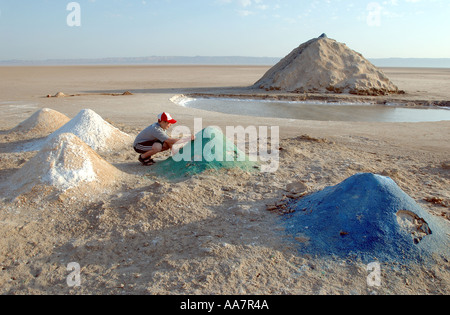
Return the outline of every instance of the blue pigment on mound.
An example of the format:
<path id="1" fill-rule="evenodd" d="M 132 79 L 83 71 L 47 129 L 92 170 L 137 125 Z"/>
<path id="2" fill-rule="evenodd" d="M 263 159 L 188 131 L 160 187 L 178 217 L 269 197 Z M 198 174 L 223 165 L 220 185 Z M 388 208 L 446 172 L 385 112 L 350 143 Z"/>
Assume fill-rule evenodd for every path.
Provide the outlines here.
<path id="1" fill-rule="evenodd" d="M 415 201 L 399 188 L 392 179 L 378 175 L 370 174 L 358 174 L 333 187 L 329 187 L 294 202 L 289 205 L 295 212 L 284 217 L 287 233 L 301 240 L 298 244 L 300 252 L 316 255 L 333 255 L 341 257 L 353 256 L 367 262 L 376 259 L 380 261 L 417 262 L 424 262 L 434 254 L 440 255 L 447 260 L 450 256 L 449 243 L 449 224 L 442 219 L 433 217 L 420 207 Z M 404 225 L 405 221 L 398 221 L 398 213 L 410 213 L 421 222 L 426 222 L 422 229 L 427 229 L 430 233 L 421 237 L 414 236 Z"/>

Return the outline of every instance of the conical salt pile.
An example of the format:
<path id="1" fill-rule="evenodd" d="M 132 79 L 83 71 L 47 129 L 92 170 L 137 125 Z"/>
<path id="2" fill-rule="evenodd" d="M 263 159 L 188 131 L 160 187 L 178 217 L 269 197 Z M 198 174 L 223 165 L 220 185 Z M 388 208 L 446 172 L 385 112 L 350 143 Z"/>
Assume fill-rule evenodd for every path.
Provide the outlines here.
<path id="1" fill-rule="evenodd" d="M 113 183 L 116 178 L 120 176 L 121 172 L 104 160 L 86 144 L 82 140 L 70 133 L 55 136 L 51 141 L 48 141 L 41 151 L 21 168 L 10 180 L 10 186 L 15 192 L 22 193 L 30 191 L 35 185 L 46 185 L 54 187 L 61 190 L 66 190 L 80 186 L 92 188 L 101 188 Z M 95 186 L 86 186 L 91 183 Z"/>
<path id="2" fill-rule="evenodd" d="M 50 134 L 65 125 L 65 124 L 71 120 L 67 116 L 52 109 L 45 108 L 40 110 L 35 113 L 30 117 L 18 125 L 9 132 L 14 133 L 18 133 L 36 136 L 46 136 Z"/>
<path id="3" fill-rule="evenodd" d="M 286 217 L 287 232 L 302 241 L 301 251 L 318 255 L 356 256 L 366 261 L 373 261 L 377 259 L 381 261 L 424 261 L 437 254 L 450 259 L 450 243 L 448 235 L 450 227 L 446 221 L 430 215 L 423 209 L 390 178 L 368 173 L 370 174 L 357 174 L 337 185 L 312 194 L 290 204 L 289 208 L 295 212 Z"/>
<path id="4" fill-rule="evenodd" d="M 384 73 L 377 68 L 360 54 L 350 49 L 344 44 L 322 35 L 303 44 L 294 50 L 266 73 L 253 87 L 269 90 L 276 90 L 301 93 L 308 92 L 312 93 L 317 92 L 322 93 L 326 92 L 355 94 L 362 95 L 381 95 L 401 93 L 398 88 L 388 79 Z"/>
<path id="5" fill-rule="evenodd" d="M 130 146 L 133 140 L 131 136 L 121 131 L 102 119 L 97 113 L 89 109 L 84 109 L 74 118 L 65 125 L 50 135 L 48 139 L 51 140 L 57 136 L 66 133 L 72 133 L 78 137 L 96 151 L 101 151 L 105 152 L 120 149 L 126 146 Z"/>
<path id="6" fill-rule="evenodd" d="M 208 127 L 196 134 L 196 140 L 185 145 L 178 153 L 164 161 L 156 164 L 152 169 L 156 173 L 169 178 L 174 179 L 182 178 L 202 173 L 207 170 L 214 170 L 238 168 L 247 171 L 252 171 L 259 163 L 251 161 L 249 157 L 243 152 L 229 139 L 225 136 L 219 128 L 212 127 Z"/>

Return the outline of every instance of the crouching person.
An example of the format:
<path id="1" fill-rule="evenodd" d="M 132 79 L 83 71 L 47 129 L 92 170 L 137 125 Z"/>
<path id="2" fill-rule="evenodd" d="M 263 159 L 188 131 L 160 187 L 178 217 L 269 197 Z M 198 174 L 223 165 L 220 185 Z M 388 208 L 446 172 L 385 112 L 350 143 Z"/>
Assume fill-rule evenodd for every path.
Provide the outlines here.
<path id="1" fill-rule="evenodd" d="M 180 140 L 173 139 L 167 134 L 167 130 L 174 124 L 178 122 L 167 113 L 163 113 L 158 116 L 158 121 L 145 129 L 136 137 L 134 144 L 134 150 L 140 154 L 139 161 L 145 166 L 149 166 L 155 164 L 155 162 L 152 157 L 158 153 L 171 150 L 173 145 Z"/>

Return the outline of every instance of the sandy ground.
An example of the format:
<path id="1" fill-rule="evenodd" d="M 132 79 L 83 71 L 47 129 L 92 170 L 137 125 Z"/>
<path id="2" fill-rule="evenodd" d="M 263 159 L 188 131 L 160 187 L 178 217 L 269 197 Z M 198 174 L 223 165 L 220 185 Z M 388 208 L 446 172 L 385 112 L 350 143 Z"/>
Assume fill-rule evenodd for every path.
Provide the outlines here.
<path id="1" fill-rule="evenodd" d="M 251 118 L 237 115 L 227 115 L 181 107 L 169 101 L 174 95 L 195 93 L 222 94 L 241 94 L 267 71 L 269 67 L 208 67 L 188 66 L 118 67 L 0 67 L 0 180 L 3 185 L 37 152 L 18 152 L 17 147 L 34 141 L 28 136 L 12 135 L 7 132 L 41 108 L 51 108 L 72 118 L 82 109 L 90 108 L 126 133 L 134 135 L 153 122 L 156 115 L 164 110 L 171 113 L 181 124 L 193 129 L 193 118 L 203 118 L 204 125 L 231 126 L 243 125 L 280 126 L 281 139 L 280 166 L 276 173 L 228 171 L 201 174 L 182 181 L 172 182 L 151 173 L 151 169 L 141 166 L 132 148 L 101 155 L 126 175 L 111 186 L 93 194 L 83 191 L 56 193 L 42 186 L 22 195 L 6 194 L 7 189 L 0 190 L 0 294 L 11 294 L 449 294 L 450 270 L 448 261 L 440 259 L 430 266 L 381 263 L 381 287 L 369 287 L 367 281 L 368 273 L 366 264 L 348 259 L 324 258 L 299 254 L 294 243 L 284 235 L 279 215 L 267 210 L 267 206 L 284 198 L 289 184 L 302 182 L 314 191 L 336 184 L 357 173 L 370 172 L 388 176 L 428 211 L 442 220 L 450 220 L 450 122 L 424 123 L 358 123 L 303 121 L 287 119 Z M 450 101 L 450 69 L 385 69 L 384 71 L 407 94 L 395 97 L 406 102 L 423 101 Z M 66 281 L 71 272 L 66 266 L 74 261 L 81 266 L 81 287 L 69 287 Z M 76 97 L 46 98 L 60 91 Z M 131 91 L 134 95 L 124 96 L 107 95 Z"/>

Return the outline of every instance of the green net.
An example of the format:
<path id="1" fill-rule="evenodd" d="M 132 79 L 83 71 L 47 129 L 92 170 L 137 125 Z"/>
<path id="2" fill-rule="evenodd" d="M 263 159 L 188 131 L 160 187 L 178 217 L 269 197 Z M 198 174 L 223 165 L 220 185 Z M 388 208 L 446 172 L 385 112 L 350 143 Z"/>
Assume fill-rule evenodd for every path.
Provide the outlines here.
<path id="1" fill-rule="evenodd" d="M 151 169 L 159 176 L 163 176 L 170 179 L 179 179 L 184 178 L 210 170 L 232 169 L 237 168 L 242 170 L 251 172 L 259 168 L 258 162 L 253 161 L 243 152 L 217 128 L 209 127 L 204 129 L 196 135 L 196 140 L 189 143 L 179 150 L 179 152 L 166 160 L 155 164 Z"/>

